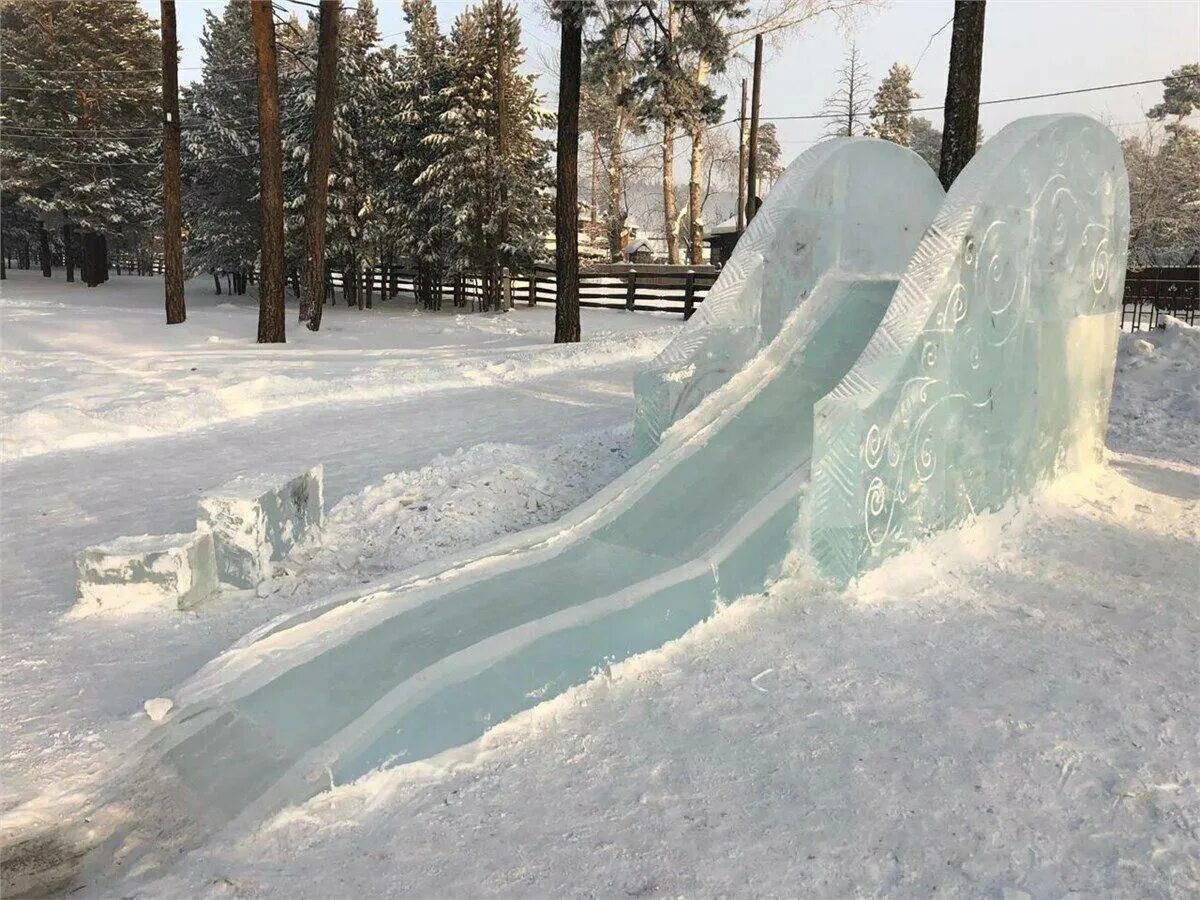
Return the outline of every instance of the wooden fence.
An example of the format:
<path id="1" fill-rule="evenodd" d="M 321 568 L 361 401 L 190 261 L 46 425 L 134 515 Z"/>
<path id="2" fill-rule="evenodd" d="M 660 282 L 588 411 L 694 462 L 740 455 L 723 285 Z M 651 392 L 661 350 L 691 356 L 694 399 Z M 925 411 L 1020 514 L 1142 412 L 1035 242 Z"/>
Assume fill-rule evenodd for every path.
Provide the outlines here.
<path id="1" fill-rule="evenodd" d="M 710 266 L 685 267 L 656 264 L 603 264 L 580 271 L 580 306 L 677 313 L 689 319 L 698 303 L 703 302 L 721 270 Z M 1164 313 L 1190 324 L 1200 324 L 1200 266 L 1151 268 L 1127 271 L 1123 298 L 1122 327 L 1129 331 L 1155 329 Z M 513 275 L 509 280 L 510 301 L 514 304 L 556 303 L 556 277 L 554 267 L 539 264 L 532 272 Z M 380 266 L 369 273 L 374 297 L 384 299 L 385 291 L 402 295 L 408 300 L 414 299 L 414 269 L 399 264 L 388 270 Z M 482 295 L 481 278 L 464 276 L 449 278 L 441 285 L 442 299 L 455 307 L 476 309 Z M 327 292 L 341 292 L 343 275 L 339 270 L 329 270 Z"/>
<path id="2" fill-rule="evenodd" d="M 1163 314 L 1168 314 L 1189 324 L 1196 324 L 1200 317 L 1200 266 L 1164 267 L 1129 270 L 1126 274 L 1123 302 L 1122 326 L 1125 330 L 1134 331 L 1156 328 Z"/>
<path id="3" fill-rule="evenodd" d="M 580 304 L 585 307 L 614 308 L 641 311 L 679 313 L 687 320 L 704 299 L 720 272 L 712 266 L 686 267 L 648 264 L 640 265 L 606 264 L 592 267 L 580 271 Z M 512 304 L 556 303 L 557 297 L 555 268 L 538 264 L 531 272 L 510 275 L 508 289 Z M 373 268 L 362 280 L 363 287 L 370 283 L 373 298 L 383 298 L 385 293 L 397 292 L 409 299 L 413 299 L 415 271 L 407 265 Z M 446 279 L 440 286 L 442 301 L 457 307 L 476 309 L 483 293 L 481 278 L 469 276 L 454 276 Z M 344 274 L 336 269 L 328 272 L 327 296 L 333 291 L 333 302 L 342 295 Z"/>

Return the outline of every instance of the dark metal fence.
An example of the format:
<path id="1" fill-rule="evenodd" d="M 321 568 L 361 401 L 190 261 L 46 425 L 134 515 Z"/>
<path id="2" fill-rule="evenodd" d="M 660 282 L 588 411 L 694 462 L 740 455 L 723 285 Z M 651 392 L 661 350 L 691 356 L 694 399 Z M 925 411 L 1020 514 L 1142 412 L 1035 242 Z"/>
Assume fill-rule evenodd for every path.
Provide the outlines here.
<path id="1" fill-rule="evenodd" d="M 1170 315 L 1189 324 L 1197 324 L 1200 316 L 1200 266 L 1162 267 L 1127 271 L 1123 300 L 1122 327 L 1129 331 L 1148 330 L 1157 327 L 1163 314 Z"/>

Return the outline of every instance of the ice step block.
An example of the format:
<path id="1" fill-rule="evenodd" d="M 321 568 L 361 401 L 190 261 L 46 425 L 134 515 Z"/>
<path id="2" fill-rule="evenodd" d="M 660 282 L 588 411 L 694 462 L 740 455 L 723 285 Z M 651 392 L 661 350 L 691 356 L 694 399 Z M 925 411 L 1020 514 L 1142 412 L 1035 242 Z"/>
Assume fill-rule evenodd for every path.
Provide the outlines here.
<path id="1" fill-rule="evenodd" d="M 205 531 L 165 535 L 145 535 L 125 537 L 85 549 L 77 559 L 77 589 L 82 611 L 133 608 L 169 607 L 184 609 L 194 606 L 218 589 L 213 536 Z"/>
<path id="2" fill-rule="evenodd" d="M 323 467 L 318 465 L 297 476 L 269 474 L 237 478 L 205 495 L 199 502 L 197 529 L 211 532 L 215 542 L 218 577 L 223 582 L 239 588 L 254 588 L 270 576 L 271 562 L 284 559 L 299 540 L 323 523 Z"/>

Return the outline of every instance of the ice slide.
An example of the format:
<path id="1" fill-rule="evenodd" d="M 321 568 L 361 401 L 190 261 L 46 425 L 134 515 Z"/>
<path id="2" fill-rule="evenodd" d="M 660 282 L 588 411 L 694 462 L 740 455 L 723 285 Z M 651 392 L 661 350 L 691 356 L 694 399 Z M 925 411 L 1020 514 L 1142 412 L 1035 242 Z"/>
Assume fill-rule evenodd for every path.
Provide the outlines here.
<path id="1" fill-rule="evenodd" d="M 903 269 L 944 197 L 929 167 L 916 154 L 880 140 L 856 139 L 819 144 L 795 162 L 772 191 L 709 297 L 720 323 L 737 320 L 737 344 L 721 358 L 730 377 L 712 378 L 688 393 L 690 413 L 654 441 L 657 448 L 597 496 L 561 520 L 452 560 L 425 565 L 366 593 L 350 594 L 264 630 L 212 662 L 175 695 L 176 711 L 144 739 L 93 820 L 109 837 L 110 860 L 128 870 L 166 834 L 191 833 L 196 840 L 230 822 L 255 823 L 271 812 L 381 767 L 419 760 L 474 741 L 492 725 L 586 680 L 604 666 L 675 639 L 725 601 L 759 589 L 780 569 L 809 476 L 814 405 L 849 370 L 880 322 Z M 690 378 L 677 346 L 658 367 L 673 388 Z M 690 329 L 719 341 L 712 312 L 700 312 Z"/>
<path id="2" fill-rule="evenodd" d="M 724 601 L 761 588 L 795 549 L 832 580 L 844 581 L 923 536 L 998 505 L 1057 473 L 1096 457 L 1106 415 L 1127 229 L 1127 192 L 1119 148 L 1109 132 L 1083 117 L 1043 117 L 1015 122 L 983 148 L 945 199 L 929 168 L 914 154 L 885 142 L 862 139 L 827 141 L 796 160 L 770 195 L 690 328 L 638 380 L 638 441 L 648 455 L 601 493 L 558 522 L 329 602 L 259 632 L 210 664 L 176 694 L 177 711 L 148 735 L 90 817 L 108 860 L 129 867 L 166 835 L 184 846 L 229 823 L 252 825 L 270 812 L 381 767 L 424 759 L 471 742 L 492 725 L 586 680 L 607 665 L 676 638 Z"/>

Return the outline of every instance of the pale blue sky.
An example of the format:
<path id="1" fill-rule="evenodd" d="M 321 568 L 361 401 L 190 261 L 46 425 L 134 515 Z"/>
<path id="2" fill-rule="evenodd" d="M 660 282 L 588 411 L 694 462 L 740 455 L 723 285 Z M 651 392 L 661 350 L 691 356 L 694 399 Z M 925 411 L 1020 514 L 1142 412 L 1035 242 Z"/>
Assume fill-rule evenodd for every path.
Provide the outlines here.
<path id="1" fill-rule="evenodd" d="M 983 99 L 1022 95 L 1158 77 L 1183 63 L 1200 61 L 1200 2 L 1189 0 L 990 0 L 987 13 L 982 90 Z M 875 83 L 895 60 L 914 66 L 929 43 L 915 72 L 914 85 L 923 96 L 918 105 L 941 105 L 944 94 L 951 31 L 947 26 L 930 44 L 929 39 L 952 15 L 951 0 L 900 0 L 867 8 L 848 31 L 831 17 L 791 36 L 784 47 L 769 49 L 764 69 L 763 115 L 815 114 L 835 87 L 836 71 L 852 35 Z M 1150 86 L 983 107 L 981 118 L 986 135 L 993 135 L 1007 122 L 1025 115 L 1068 111 L 1088 113 L 1117 126 L 1123 133 L 1138 128 L 1145 110 L 1161 98 L 1161 86 Z M 519 0 L 530 70 L 547 73 L 557 52 L 557 27 L 545 17 L 540 0 Z M 204 8 L 221 9 L 223 0 L 180 0 L 177 7 L 183 67 L 200 66 L 199 38 Z M 786 160 L 790 160 L 823 132 L 821 121 L 778 122 Z M 385 42 L 403 42 L 404 24 L 399 0 L 377 0 Z M 447 28 L 469 0 L 439 0 L 438 9 Z M 552 75 L 543 74 L 540 87 L 551 94 L 557 88 Z M 731 88 L 726 118 L 736 114 L 737 88 Z M 159 3 L 154 0 L 141 0 L 144 7 L 157 17 Z M 198 76 L 197 70 L 185 68 L 180 77 L 186 81 Z M 303 13 L 307 9 L 284 1 L 279 7 Z M 925 113 L 938 124 L 940 113 Z"/>

